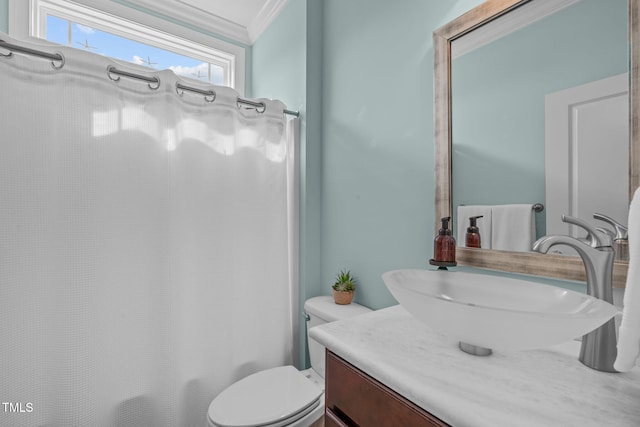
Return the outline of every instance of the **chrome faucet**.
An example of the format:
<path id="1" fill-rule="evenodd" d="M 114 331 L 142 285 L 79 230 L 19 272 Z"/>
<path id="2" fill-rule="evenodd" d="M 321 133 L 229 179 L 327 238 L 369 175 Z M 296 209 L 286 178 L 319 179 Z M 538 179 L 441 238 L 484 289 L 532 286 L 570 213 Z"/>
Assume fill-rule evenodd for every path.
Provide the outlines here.
<path id="1" fill-rule="evenodd" d="M 585 221 L 570 216 L 562 215 L 562 221 L 571 224 L 581 227 L 587 231 L 587 237 L 584 241 L 573 237 L 561 235 L 551 235 L 540 238 L 533 244 L 533 250 L 542 253 L 547 253 L 552 246 L 559 245 L 566 245 L 572 247 L 581 257 L 585 266 L 587 281 L 587 294 L 613 304 L 612 276 L 615 253 L 612 247 L 612 239 L 610 235 L 593 227 Z M 606 372 L 617 372 L 613 367 L 617 354 L 616 342 L 615 319 L 610 319 L 609 321 L 593 331 L 583 336 L 579 359 L 583 364 L 593 369 Z"/>

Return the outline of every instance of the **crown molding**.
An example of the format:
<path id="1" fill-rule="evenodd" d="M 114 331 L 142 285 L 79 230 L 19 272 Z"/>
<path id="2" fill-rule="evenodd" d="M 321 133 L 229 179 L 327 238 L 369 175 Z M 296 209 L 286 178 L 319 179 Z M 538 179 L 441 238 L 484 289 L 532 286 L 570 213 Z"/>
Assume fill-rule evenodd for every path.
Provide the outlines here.
<path id="1" fill-rule="evenodd" d="M 582 0 L 536 0 L 527 3 L 510 12 L 475 29 L 454 40 L 452 44 L 452 58 L 454 59 L 521 29 L 552 14 L 581 1 Z"/>
<path id="2" fill-rule="evenodd" d="M 180 21 L 217 34 L 247 45 L 252 45 L 262 33 L 271 23 L 284 7 L 288 0 L 268 0 L 258 14 L 249 25 L 245 26 L 187 3 L 183 0 L 125 0 L 120 3 L 127 3 L 133 6 L 142 7 L 151 11 L 157 12 Z"/>
<path id="3" fill-rule="evenodd" d="M 249 39 L 252 45 L 275 19 L 287 3 L 288 0 L 268 0 L 258 14 L 250 24 L 247 29 Z"/>
<path id="4" fill-rule="evenodd" d="M 155 0 L 126 0 L 121 2 L 134 7 L 138 6 L 194 26 L 223 36 L 244 44 L 250 44 L 247 29 L 243 26 L 201 9 L 187 4 L 181 1 Z"/>

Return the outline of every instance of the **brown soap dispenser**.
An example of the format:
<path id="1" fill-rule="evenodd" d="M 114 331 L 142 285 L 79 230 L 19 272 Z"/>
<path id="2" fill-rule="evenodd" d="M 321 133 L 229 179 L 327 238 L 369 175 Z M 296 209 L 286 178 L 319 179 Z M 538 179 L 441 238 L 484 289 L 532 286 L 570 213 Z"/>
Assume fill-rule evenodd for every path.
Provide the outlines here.
<path id="1" fill-rule="evenodd" d="M 452 217 L 441 218 L 442 223 L 442 227 L 434 240 L 434 261 L 437 263 L 441 263 L 444 265 L 455 265 L 455 255 L 456 243 L 451 231 L 449 228 L 449 222 Z"/>
<path id="2" fill-rule="evenodd" d="M 471 248 L 481 248 L 481 239 L 480 235 L 479 230 L 476 223 L 477 219 L 483 217 L 482 215 L 478 216 L 469 217 L 470 224 L 467 229 L 465 246 Z"/>

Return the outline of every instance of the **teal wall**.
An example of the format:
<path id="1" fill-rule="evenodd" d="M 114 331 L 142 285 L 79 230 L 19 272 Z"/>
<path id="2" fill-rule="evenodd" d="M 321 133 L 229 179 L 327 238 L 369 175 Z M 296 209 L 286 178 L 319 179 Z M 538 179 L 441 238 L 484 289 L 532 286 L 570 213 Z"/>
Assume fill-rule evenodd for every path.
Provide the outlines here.
<path id="1" fill-rule="evenodd" d="M 254 93 L 260 94 L 261 97 L 276 98 L 284 102 L 289 109 L 296 110 L 306 104 L 306 55 L 307 51 L 306 22 L 307 6 L 305 0 L 290 0 L 287 7 L 281 12 L 273 23 L 263 33 L 253 47 L 253 68 L 257 68 L 261 74 L 255 76 L 252 83 Z"/>
<path id="2" fill-rule="evenodd" d="M 372 0 L 324 0 L 322 163 L 322 228 L 320 292 L 328 295 L 333 278 L 340 269 L 348 268 L 360 279 L 355 300 L 375 310 L 396 303 L 381 279 L 382 272 L 402 268 L 425 268 L 432 256 L 435 218 L 434 205 L 433 51 L 432 34 L 435 29 L 479 4 L 481 0 L 404 0 L 400 1 Z"/>
<path id="3" fill-rule="evenodd" d="M 350 269 L 360 280 L 355 300 L 373 309 L 396 304 L 379 277 L 383 272 L 394 268 L 425 267 L 432 252 L 434 213 L 433 74 L 433 30 L 478 4 L 481 0 L 439 1 L 404 0 L 400 2 L 360 0 L 290 0 L 283 12 L 253 47 L 253 97 L 276 97 L 303 111 L 303 177 L 301 181 L 301 298 L 329 294 L 334 275 L 341 269 Z M 306 56 L 305 69 L 299 55 Z"/>
<path id="4" fill-rule="evenodd" d="M 329 295 L 334 276 L 341 269 L 348 268 L 360 279 L 355 301 L 375 309 L 395 304 L 380 277 L 383 272 L 394 268 L 425 267 L 432 254 L 434 218 L 433 65 L 432 31 L 479 4 L 482 0 L 404 0 L 400 2 L 381 0 L 290 0 L 281 14 L 253 46 L 252 97 L 278 97 L 289 106 L 302 112 L 300 301 L 316 295 Z"/>
<path id="5" fill-rule="evenodd" d="M 454 60 L 452 76 L 453 140 L 453 204 L 492 204 L 545 202 L 544 152 L 544 111 L 545 95 L 596 80 L 626 72 L 628 67 L 627 0 L 584 0 L 553 15 Z M 538 236 L 546 235 L 545 212 L 536 215 Z"/>

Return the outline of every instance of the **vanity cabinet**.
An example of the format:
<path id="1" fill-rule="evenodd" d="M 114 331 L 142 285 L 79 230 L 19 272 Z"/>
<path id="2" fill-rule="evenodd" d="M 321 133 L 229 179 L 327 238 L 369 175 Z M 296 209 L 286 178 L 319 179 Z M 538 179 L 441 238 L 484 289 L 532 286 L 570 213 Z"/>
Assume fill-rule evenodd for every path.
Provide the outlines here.
<path id="1" fill-rule="evenodd" d="M 326 359 L 325 388 L 325 427 L 362 426 L 394 426 L 413 426 L 442 427 L 448 425 L 384 385 L 353 366 L 327 349 Z"/>

